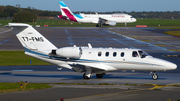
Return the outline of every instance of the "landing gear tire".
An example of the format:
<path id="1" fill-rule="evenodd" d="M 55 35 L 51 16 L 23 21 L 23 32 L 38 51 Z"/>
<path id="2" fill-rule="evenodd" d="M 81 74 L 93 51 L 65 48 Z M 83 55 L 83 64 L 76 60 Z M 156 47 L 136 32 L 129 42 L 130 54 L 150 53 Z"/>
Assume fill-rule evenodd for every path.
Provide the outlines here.
<path id="1" fill-rule="evenodd" d="M 85 75 L 85 72 L 83 75 L 83 78 L 87 80 L 90 79 L 89 77 Z"/>
<path id="2" fill-rule="evenodd" d="M 158 76 L 155 72 L 152 76 L 153 80 L 157 80 L 158 78 Z"/>
<path id="3" fill-rule="evenodd" d="M 96 27 L 99 27 L 99 24 L 97 24 Z"/>
<path id="4" fill-rule="evenodd" d="M 101 23 L 100 25 L 101 29 L 103 26 Z"/>
<path id="5" fill-rule="evenodd" d="M 105 75 L 103 74 L 96 74 L 97 79 L 98 78 L 101 78 Z"/>

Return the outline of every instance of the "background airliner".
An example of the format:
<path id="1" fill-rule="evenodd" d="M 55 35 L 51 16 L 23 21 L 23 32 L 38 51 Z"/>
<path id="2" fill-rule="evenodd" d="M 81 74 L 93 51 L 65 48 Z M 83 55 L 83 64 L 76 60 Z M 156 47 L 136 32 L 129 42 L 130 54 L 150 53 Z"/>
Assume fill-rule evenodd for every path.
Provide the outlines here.
<path id="1" fill-rule="evenodd" d="M 94 14 L 82 14 L 84 13 L 76 14 L 72 13 L 71 11 L 66 5 L 63 1 L 59 1 L 61 11 L 62 15 L 58 15 L 58 17 L 66 20 L 70 20 L 75 22 L 84 23 L 93 23 L 97 24 L 96 27 L 99 27 L 99 23 L 101 28 L 103 25 L 107 25 L 114 26 L 117 24 L 115 23 L 125 23 L 125 27 L 126 25 L 126 23 L 131 23 L 136 22 L 136 19 L 131 16 L 132 15 L 124 14 L 96 14 L 98 13 Z"/>
<path id="2" fill-rule="evenodd" d="M 76 72 L 84 73 L 83 76 L 84 79 L 90 79 L 91 75 L 95 73 L 97 78 L 102 78 L 107 72 L 114 71 L 118 70 L 147 71 L 153 72 L 152 79 L 157 80 L 158 78 L 158 74 L 157 76 L 156 71 L 162 71 L 173 70 L 177 68 L 177 65 L 175 64 L 161 59 L 155 58 L 149 55 L 145 52 L 140 49 L 117 48 L 93 48 L 90 43 L 89 45 L 88 43 L 88 47 L 78 47 L 74 45 L 74 47 L 66 47 L 58 48 L 55 46 L 31 26 L 27 24 L 17 23 L 9 23 L 9 26 L 12 27 L 14 32 L 21 43 L 25 49 L 25 54 L 33 57 L 56 65 L 62 67 L 70 69 Z"/>

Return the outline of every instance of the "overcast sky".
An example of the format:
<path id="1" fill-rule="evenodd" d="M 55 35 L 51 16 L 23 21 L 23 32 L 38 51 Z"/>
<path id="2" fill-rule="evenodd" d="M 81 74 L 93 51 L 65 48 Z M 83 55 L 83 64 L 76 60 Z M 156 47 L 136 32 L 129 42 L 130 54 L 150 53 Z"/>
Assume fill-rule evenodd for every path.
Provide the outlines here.
<path id="1" fill-rule="evenodd" d="M 180 11 L 180 0 L 63 0 L 66 5 L 73 11 L 95 11 L 99 12 L 116 11 L 124 11 L 128 12 L 135 11 Z M 40 10 L 47 10 L 56 11 L 60 11 L 59 6 L 59 0 L 0 0 L 0 5 L 8 5 L 15 6 L 16 4 L 20 4 L 22 8 L 27 8 L 28 6 L 33 7 Z"/>

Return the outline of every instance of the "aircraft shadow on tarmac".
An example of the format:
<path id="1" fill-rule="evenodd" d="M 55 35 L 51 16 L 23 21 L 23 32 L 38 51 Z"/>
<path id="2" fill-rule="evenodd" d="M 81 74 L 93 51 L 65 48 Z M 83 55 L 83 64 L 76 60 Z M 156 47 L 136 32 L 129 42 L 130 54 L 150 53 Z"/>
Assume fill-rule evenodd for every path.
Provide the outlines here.
<path id="1" fill-rule="evenodd" d="M 63 75 L 59 74 L 61 75 L 53 74 L 13 74 L 10 72 L 3 72 L 5 73 L 0 73 L 0 75 L 7 75 L 11 76 L 24 77 L 37 77 L 52 78 L 60 78 L 64 80 L 68 80 L 70 79 L 77 80 L 81 80 L 84 78 L 80 75 Z M 143 77 L 145 76 L 140 77 L 130 76 L 117 76 L 110 74 L 105 75 L 102 79 L 101 77 L 102 81 L 104 79 L 135 79 L 144 80 L 142 79 L 147 80 L 152 80 L 151 76 L 149 74 L 149 77 Z M 96 79 L 101 80 L 99 79 L 95 77 L 97 76 L 93 75 L 90 80 L 98 80 Z M 159 80 L 164 80 L 167 78 L 161 78 L 163 77 L 159 78 L 157 79 Z"/>

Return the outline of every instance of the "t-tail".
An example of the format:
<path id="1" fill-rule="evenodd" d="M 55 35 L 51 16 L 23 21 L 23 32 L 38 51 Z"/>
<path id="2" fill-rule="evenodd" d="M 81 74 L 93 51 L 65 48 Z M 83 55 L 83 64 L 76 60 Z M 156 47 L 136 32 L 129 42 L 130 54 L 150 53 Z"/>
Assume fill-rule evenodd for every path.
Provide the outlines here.
<path id="1" fill-rule="evenodd" d="M 27 24 L 19 23 L 9 23 L 9 26 L 12 27 L 12 28 L 18 39 L 22 45 L 25 49 L 25 54 L 27 54 L 28 55 L 39 59 L 40 57 L 47 58 L 48 58 L 48 54 L 54 49 L 57 49 L 57 47 L 55 46 L 50 42 L 42 35 L 31 26 Z"/>
<path id="2" fill-rule="evenodd" d="M 77 14 L 73 14 L 71 11 L 63 1 L 59 1 L 59 3 L 62 15 L 58 15 L 58 17 L 66 20 L 70 20 L 76 22 L 78 22 L 77 18 L 78 19 L 82 19 L 83 17 L 81 15 Z"/>
<path id="3" fill-rule="evenodd" d="M 55 46 L 50 42 L 42 35 L 31 26 L 27 24 L 19 23 L 9 23 L 9 26 L 12 27 L 14 32 L 19 40 L 23 46 L 25 48 L 30 50 L 34 50 L 47 52 L 53 49 L 57 49 L 57 47 Z"/>
<path id="4" fill-rule="evenodd" d="M 66 62 L 57 60 L 58 59 L 51 59 L 49 55 L 50 54 L 52 53 L 52 50 L 57 50 L 57 47 L 55 46 L 42 35 L 31 26 L 27 24 L 19 23 L 9 23 L 9 27 L 12 27 L 13 30 L 20 42 L 25 49 L 25 54 L 33 57 L 50 63 L 53 64 L 63 67 L 65 67 L 71 69 L 71 68 Z"/>

